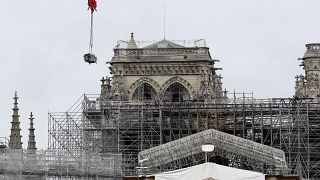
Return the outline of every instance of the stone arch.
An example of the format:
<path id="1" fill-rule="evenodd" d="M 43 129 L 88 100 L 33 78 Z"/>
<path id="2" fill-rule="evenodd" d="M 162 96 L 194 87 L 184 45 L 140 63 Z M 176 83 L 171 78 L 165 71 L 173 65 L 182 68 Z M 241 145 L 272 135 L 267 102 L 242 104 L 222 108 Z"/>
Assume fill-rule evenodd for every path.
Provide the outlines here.
<path id="1" fill-rule="evenodd" d="M 141 78 L 134 82 L 130 87 L 128 93 L 129 96 L 129 100 L 133 100 L 133 96 L 135 92 L 140 86 L 144 84 L 151 87 L 154 91 L 155 95 L 154 93 L 154 100 L 159 100 L 159 94 L 160 86 L 156 81 L 152 79 L 147 77 L 142 77 L 144 78 Z"/>
<path id="2" fill-rule="evenodd" d="M 187 91 L 189 96 L 189 99 L 187 100 L 194 100 L 195 96 L 195 91 L 191 84 L 189 82 L 182 78 L 178 77 L 173 77 L 171 78 L 164 83 L 160 91 L 161 93 L 161 98 L 164 98 L 165 96 L 165 94 L 168 89 L 169 88 L 173 85 L 175 84 L 183 86 Z"/>

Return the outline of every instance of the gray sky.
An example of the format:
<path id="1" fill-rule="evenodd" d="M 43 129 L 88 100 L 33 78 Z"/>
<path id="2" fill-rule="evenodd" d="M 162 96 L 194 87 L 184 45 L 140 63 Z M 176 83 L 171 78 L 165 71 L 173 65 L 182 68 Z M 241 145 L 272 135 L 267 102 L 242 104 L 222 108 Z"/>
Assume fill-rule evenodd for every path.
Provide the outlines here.
<path id="1" fill-rule="evenodd" d="M 135 40 L 160 40 L 163 36 L 163 0 L 98 0 L 98 11 L 95 15 L 94 34 L 94 52 L 98 58 L 98 64 L 89 65 L 84 63 L 82 57 L 88 50 L 90 14 L 86 9 L 86 0 L 43 0 L 11 1 L 1 1 L 0 10 L 0 55 L 1 59 L 0 72 L 0 136 L 9 136 L 10 133 L 14 91 L 18 91 L 23 143 L 26 148 L 29 122 L 28 118 L 31 110 L 35 117 L 36 137 L 38 148 L 47 148 L 47 112 L 65 111 L 84 93 L 100 93 L 100 78 L 109 74 L 105 62 L 110 60 L 112 56 L 112 49 L 119 39 L 128 40 L 131 32 L 135 32 Z M 176 40 L 184 40 L 204 38 L 211 49 L 211 56 L 222 61 L 217 65 L 223 68 L 222 74 L 224 87 L 231 91 L 235 90 L 239 92 L 254 92 L 254 96 L 258 98 L 279 97 L 292 97 L 294 90 L 294 76 L 303 73 L 296 58 L 302 57 L 305 51 L 305 43 L 319 42 L 320 23 L 318 19 L 320 4 L 319 0 L 222 0 L 166 0 L 166 15 L 167 39 Z"/>

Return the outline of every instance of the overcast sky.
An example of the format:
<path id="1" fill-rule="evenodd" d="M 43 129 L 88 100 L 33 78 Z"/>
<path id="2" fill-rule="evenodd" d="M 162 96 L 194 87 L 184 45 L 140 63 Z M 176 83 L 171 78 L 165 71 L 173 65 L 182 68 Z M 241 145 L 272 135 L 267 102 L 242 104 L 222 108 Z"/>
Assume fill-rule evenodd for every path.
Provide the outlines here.
<path id="1" fill-rule="evenodd" d="M 1 61 L 0 70 L 0 135 L 9 137 L 10 133 L 14 91 L 18 91 L 20 112 L 20 117 L 23 139 L 23 147 L 26 148 L 29 122 L 28 118 L 31 110 L 34 114 L 35 118 L 36 137 L 38 148 L 47 148 L 47 118 L 48 112 L 57 112 L 66 111 L 84 93 L 100 93 L 100 78 L 109 74 L 105 62 L 110 60 L 113 54 L 112 50 L 118 40 L 128 40 L 131 32 L 135 33 L 135 40 L 161 40 L 163 36 L 163 0 L 98 0 L 98 10 L 95 14 L 94 21 L 94 52 L 98 58 L 98 64 L 89 65 L 83 62 L 83 56 L 88 50 L 90 14 L 87 10 L 86 0 L 30 0 L 26 1 L 9 0 L 0 2 L 0 57 Z M 320 0 L 314 0 L 201 0 L 166 0 L 166 39 L 176 40 L 205 39 L 213 57 L 222 61 L 216 65 L 222 67 L 223 87 L 230 91 L 243 92 L 249 92 L 253 91 L 256 98 L 280 97 L 292 97 L 294 92 L 294 76 L 303 73 L 296 58 L 303 57 L 306 43 L 319 42 L 319 35 L 320 29 L 319 16 Z"/>

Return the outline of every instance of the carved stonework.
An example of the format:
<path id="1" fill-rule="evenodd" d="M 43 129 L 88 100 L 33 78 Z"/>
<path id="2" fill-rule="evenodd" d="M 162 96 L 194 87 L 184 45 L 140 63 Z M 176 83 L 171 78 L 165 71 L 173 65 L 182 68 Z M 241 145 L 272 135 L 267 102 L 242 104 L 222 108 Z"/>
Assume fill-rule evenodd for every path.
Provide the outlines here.
<path id="1" fill-rule="evenodd" d="M 116 79 L 113 83 L 112 81 L 111 94 L 111 99 L 115 101 L 125 101 L 126 99 L 126 95 L 125 97 L 124 91 L 123 82 L 121 82 L 121 80 Z"/>
<path id="2" fill-rule="evenodd" d="M 304 98 L 305 96 L 305 83 L 304 78 L 301 74 L 301 76 L 296 76 L 296 80 L 295 93 L 295 98 Z"/>
<path id="3" fill-rule="evenodd" d="M 303 58 L 300 58 L 303 60 L 301 65 L 305 71 L 305 76 L 301 75 L 296 77 L 295 94 L 294 98 L 319 98 L 320 96 L 320 86 L 319 82 L 320 66 L 320 44 L 308 44 L 306 45 L 307 49 L 306 52 Z"/>
<path id="4" fill-rule="evenodd" d="M 106 78 L 105 80 L 104 76 L 101 80 L 102 84 L 101 85 L 101 97 L 106 99 L 108 100 L 110 99 L 112 95 L 111 94 L 111 79 L 107 77 Z"/>
<path id="5" fill-rule="evenodd" d="M 207 55 L 208 53 L 208 49 L 206 48 L 188 48 L 184 49 L 180 48 L 177 49 L 174 48 L 170 49 L 117 49 L 116 48 L 115 53 L 120 56 L 126 56 L 124 57 L 131 56 L 164 56 L 185 55 Z"/>
<path id="6" fill-rule="evenodd" d="M 306 94 L 307 94 L 309 98 L 317 98 L 319 94 L 319 79 L 318 74 L 312 73 L 311 72 L 307 80 L 306 85 L 306 90 L 307 90 Z"/>
<path id="7" fill-rule="evenodd" d="M 120 45 L 114 49 L 114 55 L 110 63 L 110 72 L 112 76 L 111 88 L 106 81 L 102 83 L 101 90 L 101 96 L 114 101 L 172 101 L 209 100 L 223 97 L 221 77 L 216 74 L 214 66 L 215 62 L 211 57 L 208 47 L 186 47 L 167 40 L 163 40 L 141 48 L 138 42 L 134 40 L 132 35 L 128 43 L 127 48 L 120 48 Z"/>
<path id="8" fill-rule="evenodd" d="M 222 78 L 220 74 L 216 79 L 217 79 L 217 84 L 216 82 L 215 88 L 213 93 L 217 93 L 215 95 L 215 97 L 221 98 L 225 96 L 223 96 L 222 81 Z"/>
<path id="9" fill-rule="evenodd" d="M 209 100 L 217 98 L 223 98 L 222 82 L 221 81 L 222 77 L 215 74 L 205 74 L 203 75 L 204 79 L 205 80 L 201 81 L 201 86 L 199 91 L 198 94 L 199 99 L 204 100 Z"/>

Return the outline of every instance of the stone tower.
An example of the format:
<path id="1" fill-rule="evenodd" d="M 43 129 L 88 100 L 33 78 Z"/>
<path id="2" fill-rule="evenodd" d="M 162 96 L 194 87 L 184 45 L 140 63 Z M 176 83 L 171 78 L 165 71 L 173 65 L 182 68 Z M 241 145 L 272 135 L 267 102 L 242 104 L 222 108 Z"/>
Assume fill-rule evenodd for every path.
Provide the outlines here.
<path id="1" fill-rule="evenodd" d="M 319 98 L 320 96 L 319 86 L 320 64 L 320 44 L 318 43 L 314 43 L 312 44 L 307 44 L 306 47 L 307 49 L 303 58 L 301 58 L 302 62 L 301 66 L 302 66 L 305 71 L 305 75 L 302 75 L 296 76 L 295 97 L 296 98 Z"/>
<path id="2" fill-rule="evenodd" d="M 169 41 L 165 39 L 142 47 L 140 42 L 136 42 L 132 33 L 130 39 L 123 48 L 119 43 L 114 50 L 114 55 L 110 63 L 110 70 L 113 78 L 102 79 L 102 84 L 101 95 L 109 100 L 118 101 L 137 101 L 168 102 L 193 101 L 195 100 L 206 101 L 223 98 L 221 77 L 216 72 L 215 63 L 217 60 L 212 59 L 208 48 L 203 40 L 194 41 L 191 47 Z"/>
<path id="3" fill-rule="evenodd" d="M 35 154 L 37 149 L 36 146 L 35 136 L 34 132 L 35 130 L 33 124 L 34 126 L 33 120 L 34 120 L 32 112 L 31 112 L 29 120 L 30 120 L 29 136 L 27 151 L 28 149 L 28 153 L 33 154 Z"/>
<path id="4" fill-rule="evenodd" d="M 20 123 L 19 118 L 20 117 L 18 111 L 19 111 L 18 104 L 18 99 L 17 92 L 15 92 L 14 100 L 14 104 L 13 111 L 12 120 L 11 125 L 12 123 L 11 132 L 9 143 L 9 148 L 14 149 L 22 149 L 22 145 L 20 131 L 21 131 L 20 127 Z"/>

